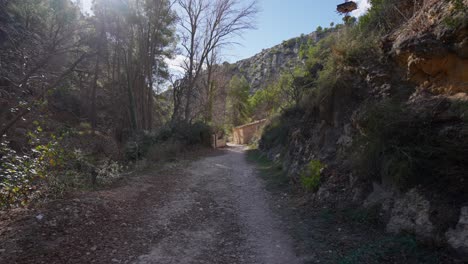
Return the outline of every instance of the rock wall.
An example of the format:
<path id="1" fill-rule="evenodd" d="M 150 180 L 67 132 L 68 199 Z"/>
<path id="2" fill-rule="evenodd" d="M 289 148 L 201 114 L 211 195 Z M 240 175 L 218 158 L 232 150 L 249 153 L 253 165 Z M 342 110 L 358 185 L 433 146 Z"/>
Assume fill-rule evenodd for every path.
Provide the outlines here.
<path id="1" fill-rule="evenodd" d="M 396 97 L 412 111 L 422 116 L 430 115 L 434 133 L 442 137 L 453 137 L 465 143 L 468 139 L 467 118 L 468 112 L 454 113 L 451 107 L 461 102 L 468 102 L 468 12 L 458 12 L 450 1 L 427 1 L 428 3 L 419 13 L 383 39 L 382 47 L 387 59 L 386 65 L 362 65 L 358 68 L 349 69 L 355 78 L 346 81 L 346 87 L 332 91 L 332 95 L 308 112 L 284 113 L 282 122 L 289 122 L 286 143 L 273 145 L 262 140 L 260 147 L 272 159 L 283 162 L 283 166 L 296 182 L 299 174 L 303 168 L 310 160 L 318 159 L 329 165 L 319 191 L 311 195 L 314 202 L 318 204 L 325 203 L 332 206 L 343 207 L 354 205 L 368 207 L 378 206 L 387 231 L 393 233 L 410 232 L 423 241 L 437 244 L 448 245 L 464 259 L 468 259 L 468 202 L 463 187 L 455 193 L 450 190 L 437 190 L 437 186 L 418 186 L 408 189 L 398 189 L 390 179 L 369 180 L 357 175 L 352 169 L 353 148 L 360 132 L 360 128 L 356 120 L 361 114 L 367 102 L 378 101 L 399 94 L 411 95 Z M 467 172 L 458 172 L 455 178 L 462 186 L 468 176 Z M 456 21 L 455 26 L 448 24 L 448 18 Z"/>
<path id="2" fill-rule="evenodd" d="M 298 57 L 300 46 L 310 41 L 316 42 L 325 36 L 326 32 L 318 33 L 313 31 L 312 33 L 288 40 L 284 41 L 283 43 L 267 49 L 262 50 L 261 52 L 249 58 L 239 61 L 232 65 L 232 74 L 239 74 L 245 77 L 250 84 L 251 90 L 251 94 L 261 89 L 263 89 L 278 78 L 281 72 L 302 62 Z"/>
<path id="3" fill-rule="evenodd" d="M 468 16 L 464 13 L 457 10 L 454 4 L 447 4 L 447 2 L 439 1 L 408 21 L 405 26 L 389 35 L 386 40 L 387 45 L 386 50 L 398 63 L 402 68 L 406 68 L 407 78 L 424 89 L 428 89 L 439 94 L 453 94 L 461 92 L 468 92 Z M 418 28 L 418 32 L 411 29 Z"/>

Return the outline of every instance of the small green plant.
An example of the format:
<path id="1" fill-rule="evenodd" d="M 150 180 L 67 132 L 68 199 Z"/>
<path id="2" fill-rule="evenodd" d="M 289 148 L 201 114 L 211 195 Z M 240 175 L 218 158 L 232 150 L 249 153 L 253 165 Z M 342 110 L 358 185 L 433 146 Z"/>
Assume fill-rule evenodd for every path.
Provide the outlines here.
<path id="1" fill-rule="evenodd" d="M 321 175 L 322 172 L 325 167 L 323 163 L 318 160 L 311 160 L 305 167 L 302 172 L 300 178 L 301 184 L 304 189 L 308 191 L 317 191 L 320 185 Z"/>
<path id="2" fill-rule="evenodd" d="M 458 11 L 462 11 L 466 12 L 468 8 L 468 7 L 464 2 L 463 0 L 450 0 L 454 6 L 455 10 Z"/>
<path id="3" fill-rule="evenodd" d="M 458 28 L 458 27 L 462 25 L 463 21 L 461 18 L 457 17 L 446 17 L 443 21 L 446 26 L 450 29 L 454 30 Z"/>

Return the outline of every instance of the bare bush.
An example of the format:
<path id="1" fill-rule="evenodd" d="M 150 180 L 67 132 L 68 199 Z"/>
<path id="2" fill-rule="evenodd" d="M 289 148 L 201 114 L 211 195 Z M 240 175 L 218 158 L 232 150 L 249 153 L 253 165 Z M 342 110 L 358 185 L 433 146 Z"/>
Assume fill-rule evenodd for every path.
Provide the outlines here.
<path id="1" fill-rule="evenodd" d="M 147 154 L 147 159 L 152 162 L 157 162 L 167 160 L 174 160 L 178 155 L 179 154 L 185 150 L 185 146 L 181 141 L 177 140 L 170 140 L 157 144 L 156 144 L 151 147 L 150 148 Z"/>

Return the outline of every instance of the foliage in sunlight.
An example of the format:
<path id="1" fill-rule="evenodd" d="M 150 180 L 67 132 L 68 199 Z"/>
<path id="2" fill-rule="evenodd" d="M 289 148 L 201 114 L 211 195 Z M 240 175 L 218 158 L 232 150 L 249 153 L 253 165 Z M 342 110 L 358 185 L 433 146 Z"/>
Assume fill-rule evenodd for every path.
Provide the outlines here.
<path id="1" fill-rule="evenodd" d="M 304 189 L 308 191 L 317 191 L 320 185 L 322 171 L 326 167 L 323 163 L 318 160 L 311 160 L 304 168 L 301 174 L 300 178 L 301 184 Z"/>
<path id="2" fill-rule="evenodd" d="M 242 77 L 234 76 L 229 83 L 229 95 L 228 108 L 230 113 L 231 119 L 231 124 L 235 126 L 241 125 L 249 121 L 249 114 L 250 116 L 249 109 L 249 94 L 250 86 L 245 78 L 246 77 Z"/>

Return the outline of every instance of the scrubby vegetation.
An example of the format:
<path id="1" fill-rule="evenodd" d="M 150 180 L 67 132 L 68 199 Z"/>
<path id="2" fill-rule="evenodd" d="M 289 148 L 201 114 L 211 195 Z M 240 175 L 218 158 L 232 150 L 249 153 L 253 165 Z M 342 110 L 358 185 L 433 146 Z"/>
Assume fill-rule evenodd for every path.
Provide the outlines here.
<path id="1" fill-rule="evenodd" d="M 456 68 L 446 69 L 438 59 L 452 57 L 454 61 L 466 61 L 463 51 L 455 49 L 462 43 L 455 39 L 464 35 L 466 24 L 460 23 L 460 18 L 466 20 L 466 5 L 460 1 L 411 1 L 395 0 L 387 1 L 373 0 L 368 12 L 357 19 L 348 19 L 330 29 L 316 29 L 323 37 L 317 42 L 310 41 L 301 44 L 298 55 L 302 62 L 295 65 L 293 70 L 284 70 L 279 81 L 264 91 L 258 91 L 251 98 L 253 108 L 268 114 L 269 120 L 259 144 L 260 149 L 270 158 L 281 163 L 296 189 L 309 191 L 305 196 L 310 197 L 312 205 L 336 208 L 350 207 L 355 214 L 361 206 L 366 207 L 377 204 L 372 222 L 387 226 L 387 230 L 394 232 L 406 232 L 427 240 L 418 230 L 421 226 L 433 228 L 430 236 L 436 244 L 450 243 L 446 232 L 464 216 L 459 214 L 466 201 L 468 169 L 465 159 L 468 148 L 466 137 L 466 82 L 449 76 Z M 402 246 L 402 250 L 423 263 L 431 262 L 414 254 L 406 239 L 391 240 L 395 245 L 388 248 L 378 245 L 363 249 L 363 256 L 358 252 L 344 258 L 341 263 L 367 263 L 368 252 L 375 250 L 375 259 L 393 254 L 385 252 Z M 415 219 L 427 214 L 427 223 L 414 223 Z M 420 201 L 410 195 L 406 196 L 411 191 L 418 194 Z M 323 164 L 327 164 L 327 169 L 322 173 Z M 355 215 L 351 218 L 368 218 Z"/>
<path id="2" fill-rule="evenodd" d="M 0 209 L 25 205 L 36 198 L 57 197 L 74 190 L 92 188 L 113 182 L 129 170 L 146 163 L 160 163 L 176 159 L 180 153 L 197 146 L 210 146 L 213 132 L 221 134 L 230 122 L 241 124 L 249 116 L 243 106 L 248 96 L 248 85 L 232 83 L 228 90 L 229 79 L 224 74 L 225 67 L 219 64 L 221 48 L 227 45 L 226 40 L 233 34 L 240 34 L 253 26 L 251 20 L 257 11 L 254 3 L 223 0 L 195 5 L 193 1 L 135 0 L 117 1 L 107 0 L 93 1 L 90 14 L 86 14 L 80 7 L 81 1 L 59 0 L 0 1 L 0 144 Z M 191 47 L 191 64 L 182 77 L 170 71 L 166 62 L 175 56 L 177 41 Z M 224 19 L 224 23 L 207 22 L 209 15 Z M 189 34 L 194 36 L 191 43 L 185 42 L 185 38 L 175 38 Z M 182 19 L 196 13 L 204 13 L 190 20 Z M 193 27 L 179 26 L 189 20 Z M 222 34 L 199 34 L 208 30 Z M 183 29 L 194 28 L 192 33 Z"/>
<path id="3" fill-rule="evenodd" d="M 409 188 L 419 184 L 430 185 L 437 185 L 443 181 L 447 184 L 467 170 L 460 158 L 468 149 L 461 138 L 452 138 L 448 135 L 442 136 L 433 115 L 422 110 L 419 111 L 403 103 L 414 90 L 394 90 L 391 95 L 393 99 L 381 100 L 366 98 L 365 83 L 360 81 L 363 70 L 367 72 L 369 67 L 386 69 L 384 65 L 390 63 L 382 48 L 382 38 L 400 26 L 417 12 L 417 8 L 427 4 L 423 1 L 416 1 L 410 4 L 398 0 L 392 1 L 378 1 L 374 0 L 370 11 L 356 21 L 348 21 L 343 25 L 337 25 L 322 39 L 317 43 L 309 42 L 301 46 L 299 55 L 304 61 L 304 65 L 298 65 L 292 74 L 285 73 L 277 85 L 263 91 L 256 92 L 252 97 L 253 106 L 262 109 L 269 108 L 260 102 L 274 103 L 270 116 L 280 113 L 281 117 L 274 117 L 265 130 L 261 144 L 266 150 L 278 146 L 288 149 L 287 139 L 291 136 L 291 129 L 301 122 L 316 122 L 318 118 L 330 123 L 335 123 L 331 116 L 336 109 L 336 99 L 350 103 L 362 101 L 368 107 L 355 117 L 361 136 L 354 146 L 356 159 L 356 170 L 361 175 L 372 175 L 378 178 L 390 178 L 402 188 Z M 283 92 L 293 98 L 296 94 L 295 104 L 287 103 L 286 97 L 277 96 Z M 463 117 L 462 110 L 457 110 L 454 116 Z M 303 86 L 295 85 L 294 82 L 302 82 Z M 464 104 L 455 102 L 453 107 Z M 303 113 L 307 113 L 305 118 L 300 118 Z M 272 101 L 268 98 L 281 98 Z M 405 87 L 406 84 L 394 84 Z"/>

